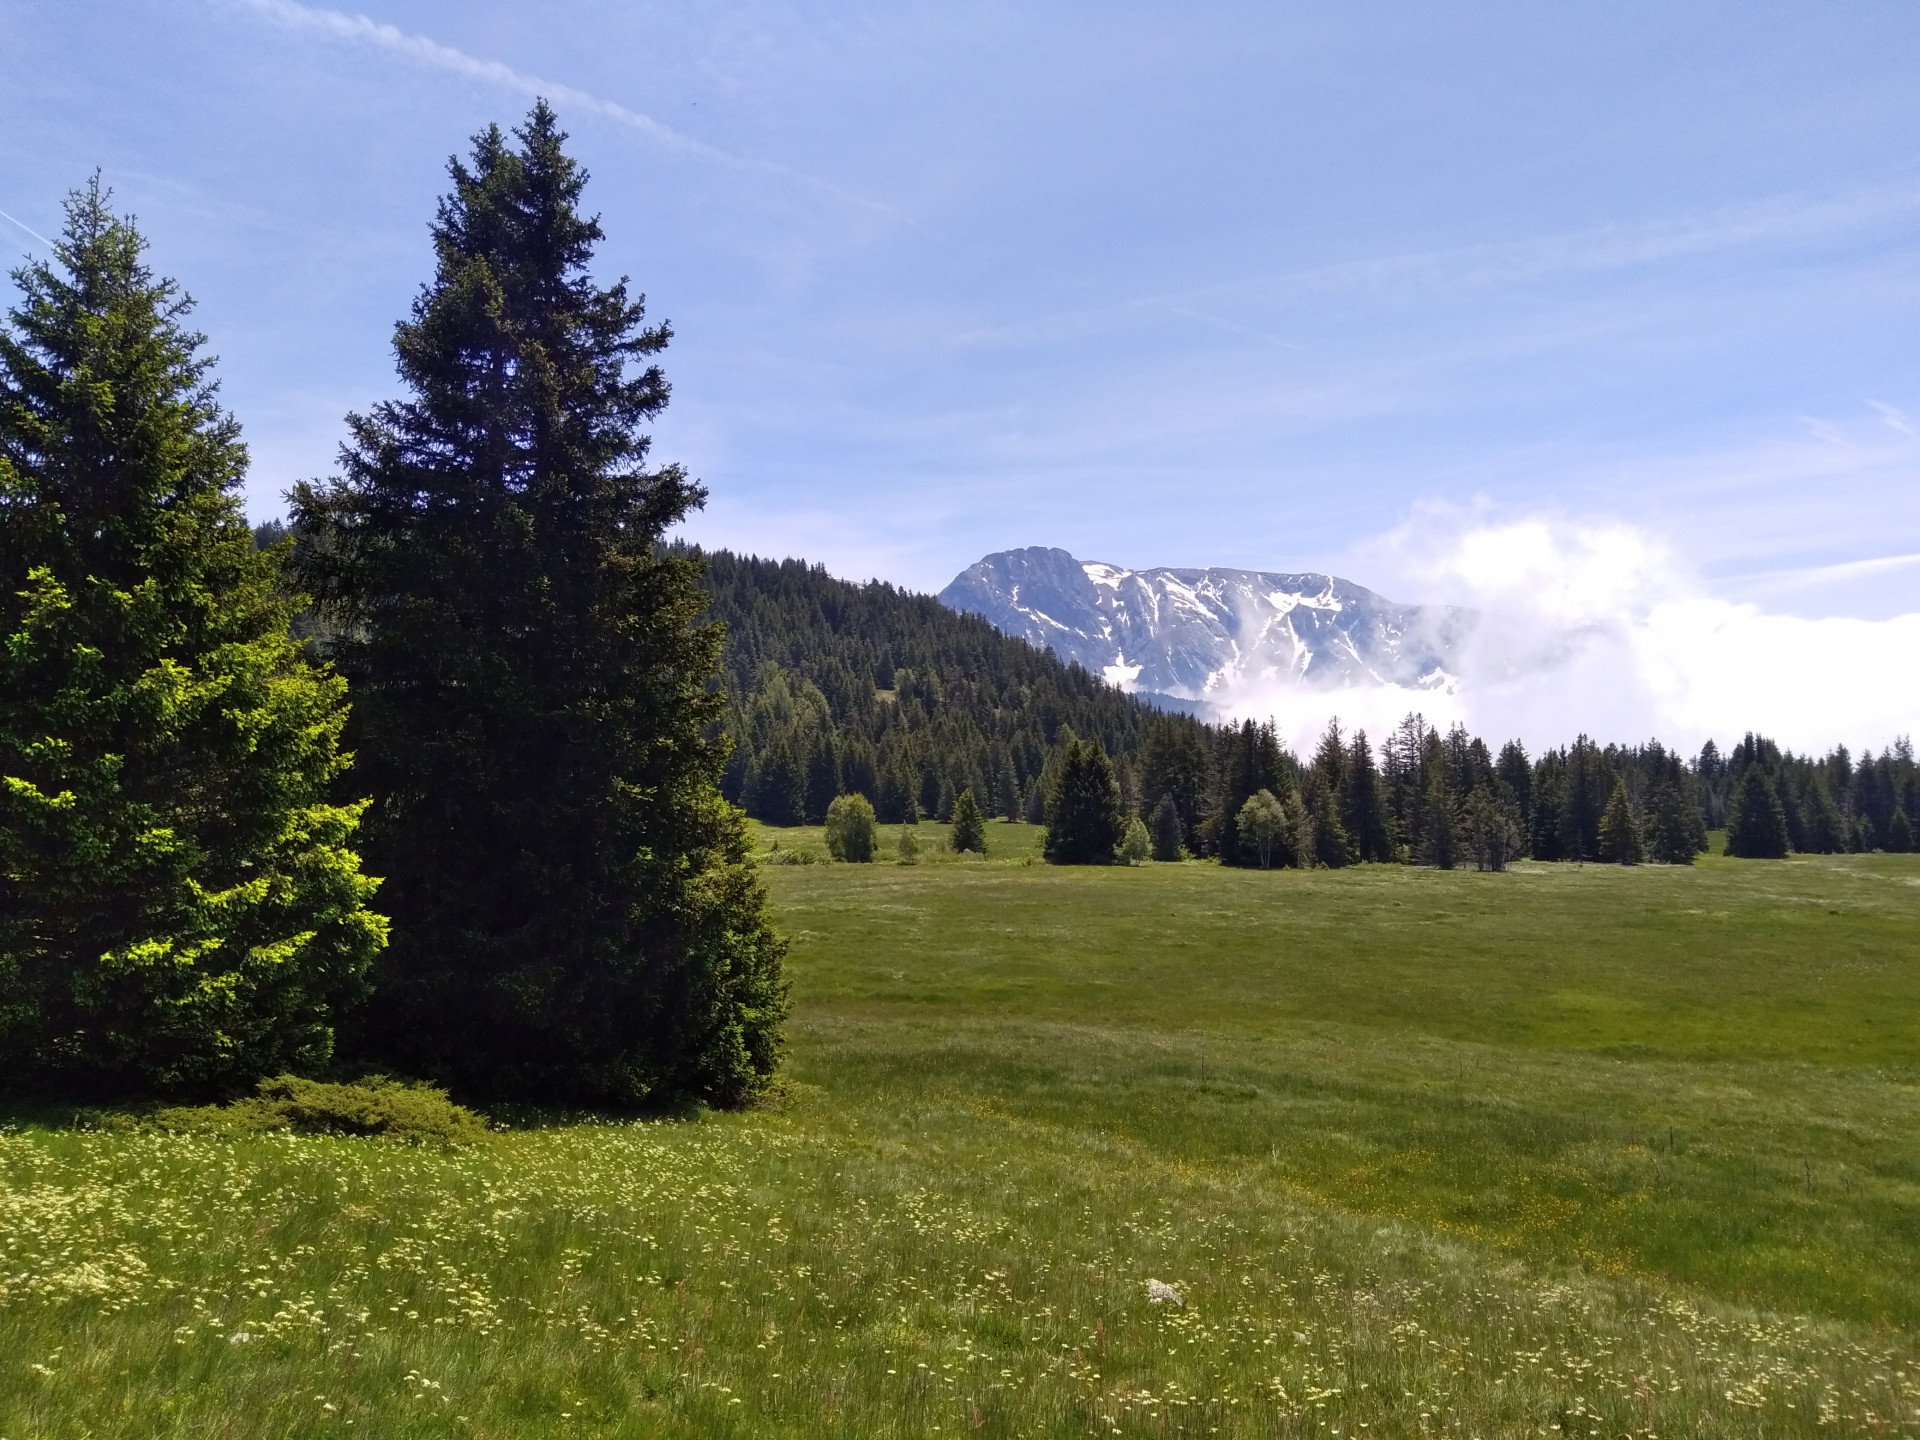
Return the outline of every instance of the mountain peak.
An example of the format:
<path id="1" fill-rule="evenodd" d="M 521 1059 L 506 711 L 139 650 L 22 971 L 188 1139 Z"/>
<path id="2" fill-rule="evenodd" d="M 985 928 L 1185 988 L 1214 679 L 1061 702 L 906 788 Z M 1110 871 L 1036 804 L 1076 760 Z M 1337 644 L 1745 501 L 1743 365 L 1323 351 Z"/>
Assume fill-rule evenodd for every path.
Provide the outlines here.
<path id="1" fill-rule="evenodd" d="M 1288 680 L 1321 689 L 1370 684 L 1450 691 L 1457 649 L 1474 621 L 1473 612 L 1447 607 L 1397 604 L 1345 579 L 1322 573 L 1267 572 L 1224 568 L 1135 570 L 1101 561 L 1082 561 L 1059 548 L 1031 547 L 990 554 L 963 571 L 937 598 L 951 608 L 981 615 L 997 628 L 1080 664 L 1123 688 L 1205 706 L 1226 706 L 1242 684 Z"/>

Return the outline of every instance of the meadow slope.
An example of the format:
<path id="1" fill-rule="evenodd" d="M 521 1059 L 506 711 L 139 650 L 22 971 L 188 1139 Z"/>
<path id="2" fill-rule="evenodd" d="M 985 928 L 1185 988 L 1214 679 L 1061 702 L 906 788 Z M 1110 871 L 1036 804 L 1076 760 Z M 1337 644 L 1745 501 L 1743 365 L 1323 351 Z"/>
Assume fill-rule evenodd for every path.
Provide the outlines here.
<path id="1" fill-rule="evenodd" d="M 1385 869 L 1250 874 L 1202 864 L 1066 871 L 1031 864 L 1033 832 L 996 824 L 986 861 L 930 853 L 920 866 L 767 865 L 792 957 L 795 1003 L 786 1092 L 766 1110 L 687 1122 L 526 1121 L 475 1150 L 438 1151 L 332 1138 L 218 1139 L 15 1124 L 0 1150 L 0 1436 L 340 1436 L 1795 1435 L 1920 1435 L 1920 858 L 1876 856 L 1704 862 L 1691 869 L 1524 866 L 1505 876 Z M 779 831 L 780 853 L 819 853 L 818 832 Z M 1150 1303 L 1148 1280 L 1170 1283 L 1185 1303 Z"/>

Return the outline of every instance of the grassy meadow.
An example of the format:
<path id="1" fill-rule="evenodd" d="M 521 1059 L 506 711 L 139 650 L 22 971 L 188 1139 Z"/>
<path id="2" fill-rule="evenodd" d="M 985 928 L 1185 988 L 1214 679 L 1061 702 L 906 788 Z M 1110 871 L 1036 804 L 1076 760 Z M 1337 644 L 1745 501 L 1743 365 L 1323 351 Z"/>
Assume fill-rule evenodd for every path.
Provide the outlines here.
<path id="1" fill-rule="evenodd" d="M 1636 869 L 1523 865 L 1502 876 L 1395 869 L 1248 873 L 1198 863 L 1089 870 L 1039 865 L 1029 827 L 991 824 L 986 859 L 944 853 L 941 826 L 921 825 L 922 862 L 865 866 L 777 863 L 825 853 L 818 831 L 758 831 L 795 986 L 787 1080 L 776 1101 L 755 1112 L 668 1122 L 526 1116 L 482 1146 L 446 1150 L 314 1136 L 241 1139 L 75 1130 L 22 1114 L 0 1138 L 0 1440 L 74 1436 L 1916 1436 L 1920 1424 L 1920 856 L 1847 856 Z"/>

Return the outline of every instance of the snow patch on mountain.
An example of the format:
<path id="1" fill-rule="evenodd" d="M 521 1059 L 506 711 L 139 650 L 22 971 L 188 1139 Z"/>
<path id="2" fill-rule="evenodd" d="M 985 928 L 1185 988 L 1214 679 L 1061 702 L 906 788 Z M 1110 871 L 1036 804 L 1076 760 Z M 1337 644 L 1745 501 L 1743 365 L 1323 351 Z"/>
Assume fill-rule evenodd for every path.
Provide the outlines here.
<path id="1" fill-rule="evenodd" d="M 1174 698 L 1213 713 L 1234 713 L 1239 697 L 1285 685 L 1327 689 L 1370 687 L 1452 694 L 1457 687 L 1458 655 L 1474 623 L 1474 612 L 1452 607 L 1396 604 L 1356 584 L 1327 574 L 1262 572 L 1222 568 L 1133 570 L 1102 562 L 1081 562 L 1063 549 L 1033 547 L 990 554 L 963 572 L 937 597 L 951 608 L 981 615 L 1003 632 L 1018 636 L 1133 692 Z"/>

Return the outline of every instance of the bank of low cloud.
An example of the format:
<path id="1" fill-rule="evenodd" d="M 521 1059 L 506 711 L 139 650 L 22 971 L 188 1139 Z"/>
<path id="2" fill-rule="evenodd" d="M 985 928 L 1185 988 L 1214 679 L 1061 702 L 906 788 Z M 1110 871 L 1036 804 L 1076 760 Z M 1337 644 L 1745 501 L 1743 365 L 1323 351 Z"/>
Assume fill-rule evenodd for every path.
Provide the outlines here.
<path id="1" fill-rule="evenodd" d="M 1882 620 L 1796 617 L 1713 596 L 1662 541 L 1630 526 L 1527 519 L 1503 524 L 1411 527 L 1384 538 L 1375 549 L 1412 595 L 1474 607 L 1480 619 L 1460 651 L 1453 684 L 1437 690 L 1379 686 L 1326 690 L 1274 679 L 1242 683 L 1220 696 L 1223 711 L 1272 718 L 1296 748 L 1309 744 L 1332 718 L 1377 737 L 1411 710 L 1443 728 L 1457 722 L 1494 742 L 1517 737 L 1534 750 L 1586 733 L 1604 741 L 1661 740 L 1691 753 L 1710 737 L 1724 746 L 1748 730 L 1758 730 L 1799 751 L 1823 751 L 1835 744 L 1878 748 L 1920 727 L 1920 612 Z"/>

